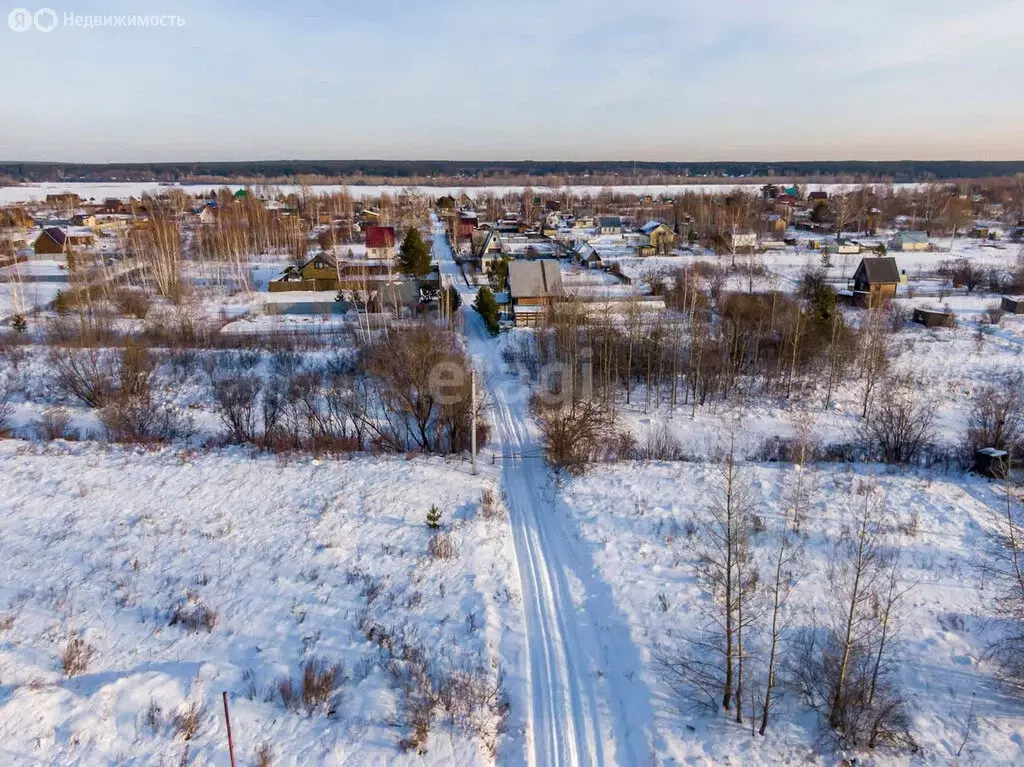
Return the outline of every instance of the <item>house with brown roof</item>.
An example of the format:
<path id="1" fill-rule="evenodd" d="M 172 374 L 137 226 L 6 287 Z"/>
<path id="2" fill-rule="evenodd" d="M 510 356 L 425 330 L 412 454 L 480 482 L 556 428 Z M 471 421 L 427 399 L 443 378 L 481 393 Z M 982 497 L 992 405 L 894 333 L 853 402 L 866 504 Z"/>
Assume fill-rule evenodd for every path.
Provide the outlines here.
<path id="1" fill-rule="evenodd" d="M 65 254 L 69 247 L 68 237 L 64 230 L 56 227 L 51 227 L 43 230 L 33 243 L 33 248 L 37 255 L 61 255 Z"/>

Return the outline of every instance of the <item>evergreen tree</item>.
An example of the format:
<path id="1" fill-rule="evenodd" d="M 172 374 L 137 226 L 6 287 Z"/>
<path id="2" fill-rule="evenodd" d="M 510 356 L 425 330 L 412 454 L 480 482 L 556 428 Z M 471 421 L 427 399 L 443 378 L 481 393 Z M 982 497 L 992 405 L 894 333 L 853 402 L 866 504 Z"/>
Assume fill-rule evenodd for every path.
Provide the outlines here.
<path id="1" fill-rule="evenodd" d="M 399 252 L 399 269 L 404 273 L 415 276 L 423 276 L 429 272 L 431 263 L 430 249 L 416 228 L 411 226 L 407 232 Z"/>
<path id="2" fill-rule="evenodd" d="M 497 335 L 499 328 L 499 308 L 491 289 L 485 286 L 480 289 L 475 300 L 474 307 L 482 317 L 488 329 L 492 335 Z"/>
<path id="3" fill-rule="evenodd" d="M 24 315 L 20 313 L 14 315 L 11 321 L 11 326 L 14 331 L 21 333 L 27 332 L 27 321 Z"/>
<path id="4" fill-rule="evenodd" d="M 441 518 L 441 513 L 436 505 L 432 505 L 428 511 L 426 517 L 426 523 L 428 528 L 432 530 L 437 530 L 440 528 Z"/>
<path id="5" fill-rule="evenodd" d="M 493 291 L 503 291 L 507 288 L 508 278 L 508 267 L 511 259 L 507 258 L 501 258 L 492 262 L 488 275 L 489 282 Z"/>

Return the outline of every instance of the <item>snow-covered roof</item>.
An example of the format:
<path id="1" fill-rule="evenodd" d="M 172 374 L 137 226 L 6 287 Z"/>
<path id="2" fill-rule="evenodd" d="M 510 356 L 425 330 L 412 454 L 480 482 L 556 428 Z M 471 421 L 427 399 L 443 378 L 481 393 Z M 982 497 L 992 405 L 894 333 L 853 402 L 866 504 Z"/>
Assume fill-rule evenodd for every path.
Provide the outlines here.
<path id="1" fill-rule="evenodd" d="M 642 226 L 639 230 L 642 234 L 648 235 L 650 234 L 659 227 L 662 226 L 662 222 L 654 220 L 650 220 Z"/>
<path id="2" fill-rule="evenodd" d="M 930 239 L 925 231 L 908 230 L 899 232 L 892 238 L 903 242 L 918 243 L 927 243 Z"/>
<path id="3" fill-rule="evenodd" d="M 513 262 L 509 264 L 509 291 L 512 298 L 528 297 L 532 298 L 558 296 L 564 294 L 559 263 L 554 260 L 538 260 L 540 261 Z"/>

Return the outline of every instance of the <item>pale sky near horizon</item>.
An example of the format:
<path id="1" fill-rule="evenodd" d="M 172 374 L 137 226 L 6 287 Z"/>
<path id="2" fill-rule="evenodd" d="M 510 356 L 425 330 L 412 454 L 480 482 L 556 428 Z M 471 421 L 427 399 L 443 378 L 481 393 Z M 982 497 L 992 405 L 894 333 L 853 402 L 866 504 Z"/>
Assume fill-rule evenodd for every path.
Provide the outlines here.
<path id="1" fill-rule="evenodd" d="M 130 162 L 298 159 L 655 160 L 1024 159 L 1024 0 L 791 0 L 781 3 L 730 1 L 518 0 L 512 4 L 482 0 L 299 0 L 289 3 L 175 0 L 49 2 L 58 15 L 180 15 L 183 27 L 68 28 L 14 32 L 5 22 L 15 6 L 38 10 L 35 0 L 7 0 L 0 8 L 0 65 L 5 73 L 0 128 L 0 161 Z"/>

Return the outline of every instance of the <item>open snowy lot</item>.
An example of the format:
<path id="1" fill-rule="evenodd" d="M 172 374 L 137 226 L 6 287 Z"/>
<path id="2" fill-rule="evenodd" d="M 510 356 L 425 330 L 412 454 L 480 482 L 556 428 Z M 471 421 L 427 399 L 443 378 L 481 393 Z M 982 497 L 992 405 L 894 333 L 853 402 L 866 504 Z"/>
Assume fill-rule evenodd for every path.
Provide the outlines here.
<path id="1" fill-rule="evenodd" d="M 431 458 L 378 457 L 336 461 L 253 458 L 241 450 L 192 455 L 172 450 L 149 452 L 82 443 L 0 441 L 0 560 L 0 762 L 11 765 L 66 764 L 179 764 L 225 764 L 228 752 L 220 693 L 229 692 L 235 749 L 240 764 L 252 764 L 264 743 L 278 764 L 486 764 L 492 746 L 500 753 L 520 753 L 521 701 L 512 700 L 510 735 L 501 736 L 499 669 L 523 673 L 517 662 L 522 640 L 521 614 L 508 527 L 498 514 L 487 520 L 481 512 L 481 493 L 495 482 L 489 466 L 473 477 L 467 463 Z M 419 662 L 436 677 L 482 694 L 473 712 L 435 712 L 422 757 L 395 746 L 410 735 L 408 681 Z M 331 692 L 321 702 L 288 698 L 288 683 L 302 689 L 303 664 L 314 658 L 340 665 Z M 452 556 L 432 556 L 426 514 L 432 504 L 441 511 L 440 534 L 450 536 Z M 504 684 L 513 693 L 524 685 L 511 676 Z"/>
<path id="2" fill-rule="evenodd" d="M 876 481 L 893 520 L 887 546 L 901 550 L 902 582 L 909 589 L 902 603 L 897 637 L 898 683 L 910 701 L 913 733 L 922 750 L 917 757 L 876 752 L 867 758 L 878 764 L 1019 764 L 1024 758 L 1021 730 L 1024 708 L 994 682 L 994 667 L 984 659 L 992 634 L 991 594 L 985 590 L 979 553 L 984 550 L 984 535 L 1001 503 L 995 486 L 981 479 L 928 473 L 886 474 L 884 467 L 822 465 L 808 469 L 809 505 L 801 535 L 803 554 L 795 569 L 797 582 L 790 599 L 795 608 L 792 632 L 810 624 L 821 611 L 829 587 L 826 574 L 834 543 L 852 523 L 853 489 L 858 483 Z M 701 511 L 720 490 L 713 464 L 634 463 L 597 468 L 585 477 L 566 480 L 555 509 L 561 524 L 574 529 L 610 591 L 613 608 L 601 607 L 609 624 L 626 625 L 643 655 L 642 675 L 655 713 L 650 738 L 659 764 L 731 763 L 746 764 L 837 763 L 812 748 L 819 734 L 817 718 L 789 694 L 784 697 L 764 738 L 751 737 L 749 713 L 744 727 L 722 714 L 708 716 L 679 695 L 656 658 L 679 651 L 695 630 L 708 597 L 695 581 L 689 537 Z M 754 490 L 757 514 L 764 520 L 765 532 L 754 538 L 754 549 L 764 562 L 770 559 L 773 533 L 781 524 L 796 471 L 789 465 L 754 464 L 743 470 Z M 613 679 L 621 672 L 612 653 L 603 655 L 591 673 Z M 763 676 L 763 644 L 750 660 L 749 679 Z M 584 603 L 606 598 L 597 593 L 586 593 Z M 971 734 L 958 757 L 966 727 Z"/>

